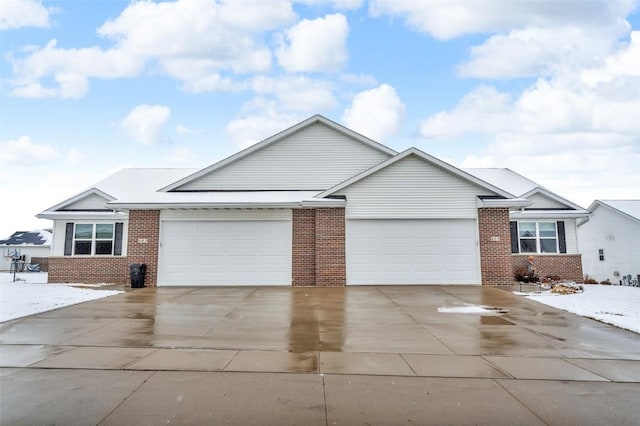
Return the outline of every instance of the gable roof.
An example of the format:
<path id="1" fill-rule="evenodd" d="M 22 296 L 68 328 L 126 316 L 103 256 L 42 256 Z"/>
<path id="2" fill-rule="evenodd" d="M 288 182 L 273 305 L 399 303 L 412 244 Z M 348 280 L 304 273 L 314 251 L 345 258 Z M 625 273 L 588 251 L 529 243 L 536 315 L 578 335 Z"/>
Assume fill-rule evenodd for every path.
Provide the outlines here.
<path id="1" fill-rule="evenodd" d="M 47 210 L 56 211 L 66 210 L 67 207 L 77 202 L 94 195 L 105 199 L 105 203 L 109 201 L 112 201 L 116 198 L 112 196 L 101 190 L 96 187 L 92 187 L 83 191 L 68 199 L 47 209 Z"/>
<path id="2" fill-rule="evenodd" d="M 548 189 L 529 179 L 507 168 L 465 168 L 464 170 L 473 175 L 485 181 L 493 184 L 521 198 L 528 198 L 534 195 L 539 194 L 556 202 L 565 206 L 569 209 L 575 210 L 576 213 L 584 214 L 588 214 L 587 210 L 580 206 L 556 194 Z"/>
<path id="3" fill-rule="evenodd" d="M 514 199 L 514 195 L 498 187 L 484 181 L 466 172 L 451 165 L 416 148 L 409 148 L 401 153 L 333 187 L 317 195 L 318 198 L 326 197 L 330 196 L 343 189 L 365 178 L 410 156 L 415 156 L 424 161 L 448 172 L 455 176 L 479 186 L 507 199 Z"/>
<path id="4" fill-rule="evenodd" d="M 123 198 L 144 198 L 146 194 L 156 192 L 159 188 L 193 172 L 196 169 L 164 169 L 127 168 L 122 169 L 100 181 L 88 188 L 56 205 L 50 207 L 35 217 L 46 218 L 66 217 L 75 213 L 66 211 L 65 207 L 69 206 L 88 197 L 97 196 L 104 198 L 107 203 Z M 92 212 L 92 216 L 98 218 L 111 212 Z"/>
<path id="5" fill-rule="evenodd" d="M 590 205 L 589 210 L 593 211 L 597 206 L 603 206 L 615 211 L 620 214 L 629 218 L 636 221 L 640 222 L 640 200 L 596 200 Z"/>
<path id="6" fill-rule="evenodd" d="M 288 138 L 293 135 L 316 124 L 322 124 L 341 134 L 378 151 L 390 156 L 396 155 L 397 152 L 356 132 L 330 120 L 323 116 L 317 114 L 299 123 L 268 138 L 222 160 L 181 179 L 161 189 L 162 192 L 176 191 L 181 187 L 215 171 L 223 168 L 241 160 L 257 152 Z"/>
<path id="7" fill-rule="evenodd" d="M 0 245 L 13 245 L 36 246 L 47 246 L 51 245 L 52 233 L 46 230 L 38 230 L 34 231 L 27 232 L 23 231 L 19 231 L 12 234 L 8 239 L 0 240 Z"/>

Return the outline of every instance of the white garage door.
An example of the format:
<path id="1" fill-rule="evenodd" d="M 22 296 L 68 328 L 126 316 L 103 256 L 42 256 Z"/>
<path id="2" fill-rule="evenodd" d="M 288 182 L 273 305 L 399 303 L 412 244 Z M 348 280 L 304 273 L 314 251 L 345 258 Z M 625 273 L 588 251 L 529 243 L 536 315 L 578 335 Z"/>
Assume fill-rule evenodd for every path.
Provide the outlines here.
<path id="1" fill-rule="evenodd" d="M 230 221 L 162 221 L 158 285 L 187 286 L 243 285 L 291 285 L 291 243 L 292 233 L 290 220 L 252 220 Z"/>
<path id="2" fill-rule="evenodd" d="M 479 267 L 479 250 L 476 243 L 476 220 L 347 220 L 346 258 L 347 264 L 347 283 L 352 285 L 383 284 L 477 284 L 481 282 Z"/>

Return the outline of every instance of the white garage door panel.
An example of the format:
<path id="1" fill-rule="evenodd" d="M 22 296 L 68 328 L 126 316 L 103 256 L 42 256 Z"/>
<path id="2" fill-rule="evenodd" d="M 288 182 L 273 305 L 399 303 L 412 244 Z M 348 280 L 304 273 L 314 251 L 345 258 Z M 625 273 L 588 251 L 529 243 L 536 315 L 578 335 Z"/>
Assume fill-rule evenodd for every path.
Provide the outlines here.
<path id="1" fill-rule="evenodd" d="M 291 222 L 287 220 L 243 220 L 241 221 L 163 221 L 161 231 L 159 285 L 291 285 Z"/>
<path id="2" fill-rule="evenodd" d="M 383 284 L 476 284 L 480 283 L 476 224 L 476 220 L 348 220 L 347 225 L 347 239 L 346 243 L 347 263 L 347 282 L 352 285 Z"/>

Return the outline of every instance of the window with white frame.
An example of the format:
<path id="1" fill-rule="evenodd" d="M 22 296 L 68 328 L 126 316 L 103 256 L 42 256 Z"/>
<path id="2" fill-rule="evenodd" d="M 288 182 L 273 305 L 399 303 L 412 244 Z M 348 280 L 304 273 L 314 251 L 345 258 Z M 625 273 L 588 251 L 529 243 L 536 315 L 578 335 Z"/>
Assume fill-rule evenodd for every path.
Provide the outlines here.
<path id="1" fill-rule="evenodd" d="M 558 253 L 558 235 L 556 222 L 546 221 L 523 221 L 518 223 L 518 241 L 520 253 Z"/>
<path id="2" fill-rule="evenodd" d="M 122 223 L 67 223 L 64 254 L 68 256 L 72 255 L 87 256 L 110 256 L 122 254 L 122 234 L 123 230 Z"/>

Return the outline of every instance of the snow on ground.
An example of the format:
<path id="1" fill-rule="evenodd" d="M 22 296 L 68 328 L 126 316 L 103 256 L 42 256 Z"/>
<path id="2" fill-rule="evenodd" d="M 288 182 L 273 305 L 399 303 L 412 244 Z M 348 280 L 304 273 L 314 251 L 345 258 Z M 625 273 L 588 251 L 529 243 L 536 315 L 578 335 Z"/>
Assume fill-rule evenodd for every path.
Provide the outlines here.
<path id="1" fill-rule="evenodd" d="M 17 273 L 16 277 L 20 281 L 13 282 L 14 273 L 0 272 L 0 322 L 35 314 L 66 306 L 97 299 L 121 293 L 123 291 L 105 290 L 97 290 L 73 287 L 75 284 L 47 284 L 47 273 Z M 76 284 L 82 287 L 88 287 L 84 284 Z"/>
<path id="2" fill-rule="evenodd" d="M 585 317 L 591 318 L 629 330 L 640 333 L 640 288 L 627 286 L 605 285 L 584 285 L 584 293 L 564 295 L 552 294 L 548 291 L 540 293 L 530 293 L 526 298 Z"/>

